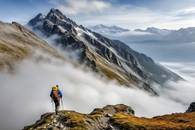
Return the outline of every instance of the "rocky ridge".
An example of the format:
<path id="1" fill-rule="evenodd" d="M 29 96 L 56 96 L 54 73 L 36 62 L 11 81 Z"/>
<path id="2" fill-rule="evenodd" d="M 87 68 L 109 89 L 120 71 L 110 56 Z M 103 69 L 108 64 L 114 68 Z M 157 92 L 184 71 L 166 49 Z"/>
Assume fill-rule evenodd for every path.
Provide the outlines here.
<path id="1" fill-rule="evenodd" d="M 187 113 L 178 113 L 167 115 L 159 116 L 151 118 L 136 117 L 134 114 L 134 110 L 130 107 L 122 104 L 117 104 L 119 105 L 109 105 L 102 108 L 98 108 L 93 111 L 89 114 L 84 114 L 73 111 L 60 111 L 58 115 L 56 115 L 53 113 L 47 113 L 41 116 L 41 119 L 34 124 L 29 126 L 24 127 L 24 130 L 195 130 L 195 112 Z"/>

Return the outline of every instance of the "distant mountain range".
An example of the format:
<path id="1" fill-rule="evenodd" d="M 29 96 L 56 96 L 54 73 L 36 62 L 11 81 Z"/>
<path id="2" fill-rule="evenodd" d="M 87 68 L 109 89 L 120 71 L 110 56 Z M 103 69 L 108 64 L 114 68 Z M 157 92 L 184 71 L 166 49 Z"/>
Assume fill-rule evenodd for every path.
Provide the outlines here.
<path id="1" fill-rule="evenodd" d="M 107 29 L 113 30 L 113 28 L 108 26 L 108 27 L 104 25 L 99 26 L 97 25 L 93 27 L 89 27 L 94 31 L 100 33 L 109 37 L 110 38 L 114 39 L 118 39 L 124 42 L 146 43 L 149 42 L 164 43 L 162 42 L 171 43 L 180 43 L 191 42 L 195 42 L 195 27 L 183 28 L 176 30 L 161 29 L 153 27 L 150 27 L 144 30 L 142 29 L 129 30 L 127 29 L 129 31 L 120 31 L 113 33 Z M 98 26 L 99 28 L 97 29 L 94 27 Z M 106 27 L 106 31 L 104 31 L 105 29 Z"/>
<path id="2" fill-rule="evenodd" d="M 145 32 L 153 34 L 164 35 L 169 35 L 172 31 L 173 33 L 173 30 L 163 29 L 159 29 L 154 27 L 150 27 L 144 30 L 140 29 L 136 29 L 133 31 L 140 32 Z"/>
<path id="3" fill-rule="evenodd" d="M 59 36 L 55 40 L 55 45 L 60 46 L 65 50 L 69 50 L 76 51 L 79 57 L 78 60 L 80 63 L 84 64 L 95 71 L 111 79 L 115 79 L 121 84 L 132 87 L 132 86 L 136 86 L 140 88 L 155 94 L 157 93 L 150 87 L 151 83 L 157 83 L 162 85 L 164 83 L 168 80 L 177 80 L 181 79 L 179 76 L 167 69 L 160 65 L 156 63 L 149 57 L 143 54 L 137 52 L 133 50 L 121 41 L 116 40 L 112 40 L 98 33 L 96 33 L 85 27 L 74 22 L 74 21 L 67 17 L 57 9 L 51 9 L 47 15 L 39 14 L 31 20 L 30 20 L 28 24 L 32 29 L 32 31 L 41 33 L 48 38 L 55 35 Z M 113 26 L 114 27 L 107 27 L 107 30 L 110 29 L 112 33 L 121 32 L 129 31 L 128 30 Z M 99 28 L 104 27 L 101 25 L 93 28 Z"/>
<path id="4" fill-rule="evenodd" d="M 98 24 L 100 25 L 90 26 L 89 29 L 92 29 L 90 30 L 95 31 L 101 34 L 109 34 L 114 33 L 112 34 L 119 33 L 130 31 L 129 29 L 125 29 L 117 26 L 107 26 L 102 24 Z"/>

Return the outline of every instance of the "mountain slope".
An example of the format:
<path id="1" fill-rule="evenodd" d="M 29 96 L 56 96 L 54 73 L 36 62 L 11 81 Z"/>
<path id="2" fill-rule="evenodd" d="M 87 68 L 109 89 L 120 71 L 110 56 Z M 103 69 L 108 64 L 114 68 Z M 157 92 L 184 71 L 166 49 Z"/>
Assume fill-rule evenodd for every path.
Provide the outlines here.
<path id="1" fill-rule="evenodd" d="M 161 66 L 157 64 L 150 58 L 144 55 L 134 51 L 123 43 L 118 41 L 111 40 L 82 26 L 83 25 L 78 25 L 73 21 L 65 16 L 59 10 L 55 9 L 51 9 L 49 13 L 45 16 L 42 14 L 38 14 L 36 17 L 29 21 L 28 25 L 32 28 L 33 31 L 38 31 L 48 37 L 55 35 L 59 35 L 55 40 L 56 44 L 67 50 L 71 50 L 79 52 L 79 61 L 85 64 L 94 70 L 105 75 L 109 78 L 118 80 L 122 84 L 129 86 L 137 86 L 148 91 L 155 93 L 153 89 L 150 87 L 150 83 L 153 82 L 160 84 L 162 84 L 170 79 L 175 80 L 181 79 L 179 76 Z M 154 68 L 154 70 L 151 69 Z"/>
<path id="2" fill-rule="evenodd" d="M 49 44 L 39 38 L 33 33 L 25 28 L 21 25 L 15 22 L 12 23 L 12 24 L 0 22 L 0 69 L 5 69 L 12 70 L 15 63 L 27 57 L 30 57 L 38 51 L 42 51 L 46 54 L 63 59 L 63 57 L 53 48 L 48 45 Z"/>
<path id="3" fill-rule="evenodd" d="M 195 113 L 183 113 L 173 114 L 161 116 L 150 118 L 143 118 L 134 116 L 134 111 L 132 108 L 122 104 L 117 104 L 119 105 L 109 105 L 102 108 L 97 108 L 92 112 L 89 114 L 84 114 L 72 111 L 60 111 L 58 115 L 56 115 L 53 113 L 48 113 L 43 115 L 39 121 L 38 121 L 34 124 L 30 126 L 25 127 L 24 130 L 41 129 L 52 129 L 58 130 L 62 129 L 75 130 L 141 130 L 139 129 L 148 130 L 195 130 Z"/>

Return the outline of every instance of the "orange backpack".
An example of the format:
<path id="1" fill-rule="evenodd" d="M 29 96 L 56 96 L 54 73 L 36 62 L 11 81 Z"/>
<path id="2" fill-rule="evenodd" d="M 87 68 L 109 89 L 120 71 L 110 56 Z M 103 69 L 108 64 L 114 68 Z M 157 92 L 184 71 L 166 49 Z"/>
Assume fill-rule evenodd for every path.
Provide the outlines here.
<path id="1" fill-rule="evenodd" d="M 53 98 L 54 100 L 58 100 L 59 99 L 58 90 L 53 90 Z"/>

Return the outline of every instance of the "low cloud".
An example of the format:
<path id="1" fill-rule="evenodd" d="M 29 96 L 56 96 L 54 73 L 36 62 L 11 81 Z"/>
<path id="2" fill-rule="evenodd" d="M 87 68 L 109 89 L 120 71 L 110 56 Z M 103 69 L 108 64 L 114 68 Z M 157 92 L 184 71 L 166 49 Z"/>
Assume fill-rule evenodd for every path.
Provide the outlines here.
<path id="1" fill-rule="evenodd" d="M 195 72 L 195 63 L 193 62 L 187 62 L 183 63 L 177 62 L 161 62 L 161 64 L 162 64 L 171 70 L 175 71 L 177 73 L 180 75 L 181 75 L 186 79 L 191 82 L 195 81 L 194 80 Z"/>
<path id="2" fill-rule="evenodd" d="M 159 91 L 160 95 L 159 97 L 151 96 L 141 90 L 123 87 L 117 84 L 113 81 L 107 81 L 103 79 L 95 74 L 80 68 L 76 68 L 72 65 L 61 61 L 57 61 L 50 57 L 46 57 L 50 59 L 51 63 L 45 62 L 35 62 L 35 60 L 25 60 L 16 66 L 16 71 L 14 74 L 10 74 L 1 72 L 0 77 L 1 86 L 0 97 L 0 123 L 1 129 L 7 129 L 11 130 L 20 129 L 24 126 L 32 123 L 39 119 L 41 114 L 53 111 L 51 100 L 49 96 L 51 86 L 58 84 L 63 92 L 64 109 L 69 110 L 74 110 L 87 113 L 97 107 L 101 107 L 105 105 L 122 103 L 131 106 L 135 111 L 137 116 L 145 116 L 149 117 L 176 112 L 184 112 L 187 108 L 190 102 L 191 102 L 195 99 L 193 82 L 186 82 L 182 81 L 177 83 L 168 83 L 167 88 L 161 89 L 157 86 L 154 88 Z"/>
<path id="3" fill-rule="evenodd" d="M 149 41 L 156 40 L 160 39 L 158 38 L 160 37 L 154 34 L 149 32 L 144 32 L 131 30 L 126 32 L 112 33 L 103 33 L 105 32 L 101 33 L 101 34 L 106 36 L 110 38 L 111 39 L 116 39 L 128 44 L 135 43 L 143 43 Z"/>
<path id="4" fill-rule="evenodd" d="M 189 7 L 191 8 L 187 8 L 176 11 L 177 16 L 182 17 L 190 17 L 195 16 L 195 7 Z"/>

